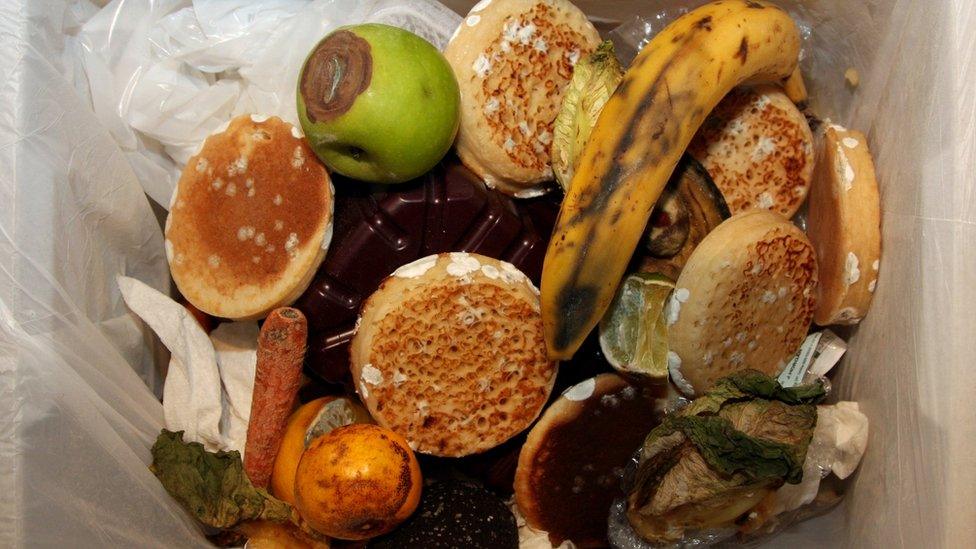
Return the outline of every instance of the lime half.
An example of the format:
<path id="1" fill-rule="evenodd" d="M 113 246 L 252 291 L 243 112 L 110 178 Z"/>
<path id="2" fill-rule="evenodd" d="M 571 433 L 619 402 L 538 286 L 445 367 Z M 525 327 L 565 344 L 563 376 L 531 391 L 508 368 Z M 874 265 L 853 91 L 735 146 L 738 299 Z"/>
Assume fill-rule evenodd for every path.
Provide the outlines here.
<path id="1" fill-rule="evenodd" d="M 610 364 L 619 371 L 665 380 L 668 376 L 667 354 L 668 350 L 668 332 L 664 310 L 669 296 L 675 286 L 675 282 L 658 273 L 638 273 L 627 276 L 621 284 L 614 299 L 599 325 L 599 339 L 602 351 Z"/>
<path id="2" fill-rule="evenodd" d="M 322 408 L 310 424 L 306 431 L 305 446 L 309 445 L 313 439 L 326 434 L 339 427 L 357 423 L 375 423 L 364 406 L 346 397 L 339 397 L 324 404 Z"/>

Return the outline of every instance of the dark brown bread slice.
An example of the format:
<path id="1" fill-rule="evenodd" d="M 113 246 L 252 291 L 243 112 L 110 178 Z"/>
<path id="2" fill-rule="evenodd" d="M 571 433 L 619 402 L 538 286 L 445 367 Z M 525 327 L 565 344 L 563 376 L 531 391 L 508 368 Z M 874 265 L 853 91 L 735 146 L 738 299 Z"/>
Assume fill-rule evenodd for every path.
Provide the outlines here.
<path id="1" fill-rule="evenodd" d="M 607 546 L 607 520 L 614 497 L 624 497 L 620 487 L 623 470 L 648 433 L 660 420 L 666 391 L 665 387 L 639 388 L 618 374 L 602 374 L 571 387 L 549 407 L 530 432 L 519 456 L 515 482 L 516 505 L 530 527 L 548 533 L 551 544 L 557 546 L 567 539 L 580 548 Z"/>

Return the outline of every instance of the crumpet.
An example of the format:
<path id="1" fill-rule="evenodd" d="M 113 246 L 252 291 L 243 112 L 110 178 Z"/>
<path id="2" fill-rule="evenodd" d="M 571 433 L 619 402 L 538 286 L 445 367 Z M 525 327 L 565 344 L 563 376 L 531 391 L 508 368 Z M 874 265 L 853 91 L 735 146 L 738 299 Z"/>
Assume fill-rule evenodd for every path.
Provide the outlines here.
<path id="1" fill-rule="evenodd" d="M 708 116 L 689 146 L 688 152 L 703 165 L 723 194 L 732 214 L 754 209 L 764 209 L 776 212 L 786 217 L 792 217 L 805 200 L 810 186 L 814 165 L 813 137 L 806 118 L 779 87 L 771 85 L 733 89 Z"/>
<path id="2" fill-rule="evenodd" d="M 454 70 L 461 92 L 461 120 L 456 147 L 460 160 L 492 187 L 520 198 L 543 194 L 554 177 L 550 160 L 550 148 L 553 137 L 553 124 L 576 63 L 595 49 L 600 43 L 600 35 L 579 9 L 567 0 L 487 0 L 474 6 L 443 52 Z"/>
<path id="3" fill-rule="evenodd" d="M 350 348 L 352 377 L 356 388 L 376 422 L 404 436 L 416 451 L 446 457 L 459 457 L 491 449 L 525 429 L 538 417 L 551 392 L 558 366 L 548 360 L 544 341 L 538 292 L 526 276 L 510 264 L 476 254 L 452 253 L 426 257 L 397 269 L 363 305 L 359 326 Z"/>
<path id="4" fill-rule="evenodd" d="M 333 192 L 330 178 L 296 128 L 276 117 L 245 116 L 234 118 L 226 129 L 208 137 L 199 153 L 190 159 L 178 183 L 166 224 L 166 250 L 173 278 L 182 294 L 198 309 L 214 316 L 232 319 L 261 318 L 274 308 L 290 304 L 305 290 L 323 259 L 332 236 Z"/>
<path id="5" fill-rule="evenodd" d="M 772 376 L 777 376 L 806 337 L 814 313 L 818 275 L 816 255 L 812 245 L 803 232 L 781 215 L 769 211 L 754 210 L 732 216 L 706 236 L 692 254 L 676 282 L 666 312 L 669 329 L 668 365 L 672 380 L 686 395 L 701 394 L 719 379 L 737 371 L 751 368 Z"/>

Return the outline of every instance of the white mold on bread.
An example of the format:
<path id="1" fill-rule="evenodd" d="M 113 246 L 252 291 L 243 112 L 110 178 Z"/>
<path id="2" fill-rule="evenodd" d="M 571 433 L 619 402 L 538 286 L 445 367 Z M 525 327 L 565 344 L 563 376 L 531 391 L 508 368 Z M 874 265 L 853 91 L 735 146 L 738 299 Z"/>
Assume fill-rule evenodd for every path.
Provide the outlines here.
<path id="1" fill-rule="evenodd" d="M 826 124 L 819 141 L 820 154 L 810 195 L 807 225 L 808 234 L 816 249 L 821 276 L 818 291 L 818 302 L 814 320 L 818 325 L 851 324 L 859 322 L 867 312 L 876 288 L 881 253 L 880 214 L 880 197 L 872 160 L 865 136 L 859 132 L 848 130 L 835 124 Z"/>
<path id="2" fill-rule="evenodd" d="M 458 157 L 490 186 L 520 198 L 537 196 L 548 191 L 553 177 L 549 156 L 552 139 L 552 123 L 561 105 L 564 90 L 580 57 L 592 51 L 600 42 L 598 33 L 582 12 L 567 0 L 496 0 L 475 6 L 443 52 L 456 73 L 461 93 L 461 120 L 457 144 Z"/>

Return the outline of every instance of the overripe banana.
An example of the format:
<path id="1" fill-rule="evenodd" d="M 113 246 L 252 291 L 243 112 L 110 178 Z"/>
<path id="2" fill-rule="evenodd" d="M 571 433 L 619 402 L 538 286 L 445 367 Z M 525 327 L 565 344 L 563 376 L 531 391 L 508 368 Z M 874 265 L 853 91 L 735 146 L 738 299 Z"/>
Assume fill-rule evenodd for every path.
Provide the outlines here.
<path id="1" fill-rule="evenodd" d="M 578 168 L 563 203 L 545 259 L 540 291 L 548 350 L 552 359 L 570 358 L 607 309 L 643 231 L 655 203 L 685 149 L 707 115 L 730 89 L 742 83 L 783 82 L 797 67 L 800 39 L 795 23 L 786 12 L 768 3 L 749 0 L 728 0 L 709 3 L 678 18 L 653 38 L 636 58 L 613 96 L 607 102 L 583 151 Z"/>

